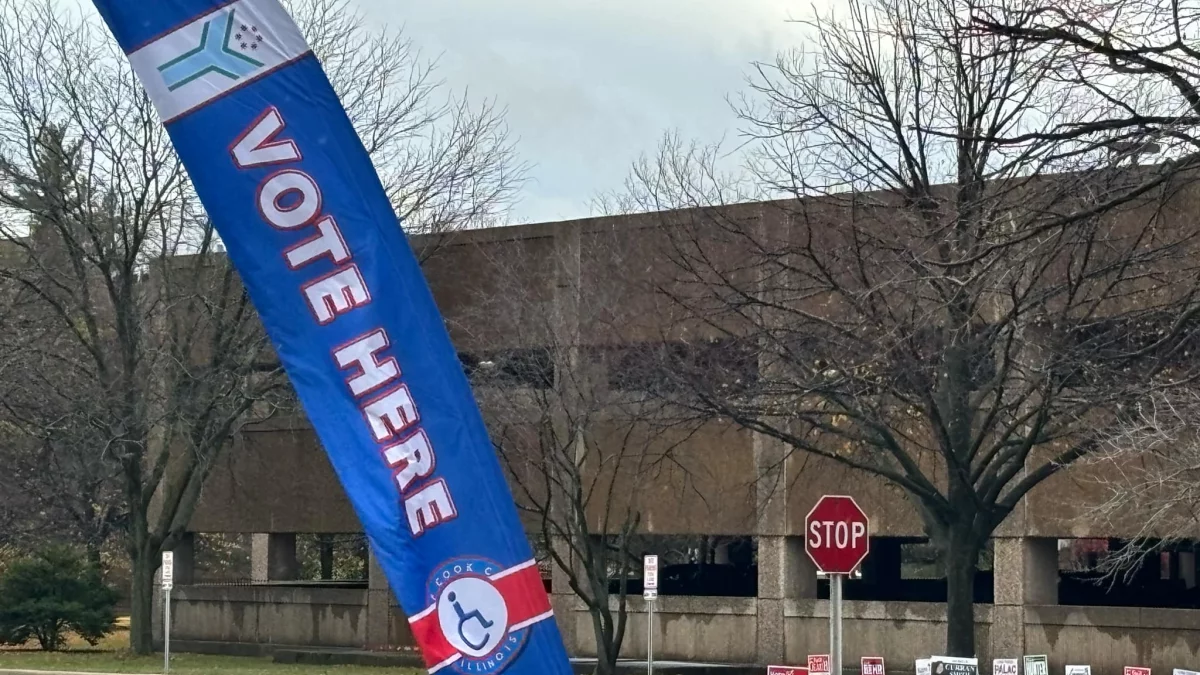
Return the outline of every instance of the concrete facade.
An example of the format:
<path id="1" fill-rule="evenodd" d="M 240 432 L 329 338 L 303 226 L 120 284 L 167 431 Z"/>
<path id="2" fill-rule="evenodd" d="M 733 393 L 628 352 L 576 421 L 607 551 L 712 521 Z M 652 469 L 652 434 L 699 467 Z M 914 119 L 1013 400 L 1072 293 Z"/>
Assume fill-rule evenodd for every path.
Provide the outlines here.
<path id="1" fill-rule="evenodd" d="M 658 656 L 738 663 L 803 663 L 806 654 L 826 651 L 829 603 L 818 599 L 818 582 L 802 545 L 803 519 L 820 494 L 853 494 L 872 519 L 872 534 L 879 537 L 922 537 L 921 521 L 898 488 L 825 459 L 791 452 L 781 442 L 723 426 L 704 427 L 691 437 L 680 473 L 664 472 L 637 495 L 646 534 L 710 534 L 751 536 L 757 543 L 757 598 L 661 597 L 655 641 Z M 1058 606 L 1058 538 L 1116 537 L 1136 531 L 1116 525 L 1080 523 L 1078 516 L 1089 495 L 1081 481 L 1055 476 L 1034 490 L 998 531 L 994 543 L 994 604 L 977 607 L 979 656 L 984 659 L 1046 653 L 1053 668 L 1081 662 L 1106 670 L 1137 664 L 1158 669 L 1200 667 L 1200 611 Z M 654 300 L 617 286 L 614 261 L 580 252 L 600 249 L 588 243 L 613 234 L 613 220 L 597 219 L 470 232 L 444 243 L 425 269 L 459 350 L 479 353 L 528 347 L 529 333 L 511 329 L 522 316 L 479 316 L 477 304 L 505 260 L 521 260 L 533 268 L 545 260 L 545 269 L 530 275 L 529 296 L 560 311 L 555 330 L 591 336 L 599 349 L 620 345 L 599 319 L 577 309 L 580 303 L 608 304 L 655 314 Z M 348 533 L 361 529 L 316 439 L 302 418 L 282 418 L 246 429 L 209 479 L 190 527 L 195 532 L 255 532 L 254 580 L 269 584 L 295 579 L 295 533 Z M 412 644 L 385 579 L 373 561 L 365 589 L 309 589 L 268 585 L 218 588 L 184 587 L 176 591 L 175 635 L 181 639 L 383 649 Z M 846 612 L 847 665 L 862 655 L 882 655 L 902 669 L 940 649 L 945 635 L 945 608 L 935 603 L 848 601 Z M 591 620 L 556 572 L 552 599 L 560 626 L 573 654 L 594 655 Z M 622 220 L 623 235 L 642 243 L 622 251 L 621 268 L 654 271 L 655 220 L 647 216 Z M 646 629 L 641 598 L 633 598 L 624 652 L 632 658 L 644 654 Z M 881 543 L 867 563 L 867 573 L 899 578 L 899 547 Z M 787 227 L 771 209 L 749 204 L 734 209 L 771 227 Z M 602 359 L 596 359 L 597 381 L 605 382 Z M 1196 580 L 1195 558 L 1182 576 Z M 662 337 L 649 325 L 644 340 Z M 552 265 L 565 257 L 574 265 Z M 488 415 L 486 394 L 480 404 Z"/>

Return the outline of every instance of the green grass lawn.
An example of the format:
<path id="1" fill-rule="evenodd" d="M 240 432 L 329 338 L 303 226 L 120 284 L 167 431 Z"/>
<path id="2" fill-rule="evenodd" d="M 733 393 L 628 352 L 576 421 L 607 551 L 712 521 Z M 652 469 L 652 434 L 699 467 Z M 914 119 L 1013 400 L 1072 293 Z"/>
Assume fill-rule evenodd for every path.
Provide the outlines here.
<path id="1" fill-rule="evenodd" d="M 0 669 L 59 670 L 104 673 L 162 673 L 163 655 L 135 656 L 128 651 L 128 631 L 122 628 L 93 648 L 79 639 L 72 639 L 66 650 L 51 653 L 38 651 L 35 643 L 20 649 L 0 649 Z M 230 657 L 186 654 L 172 654 L 170 671 L 172 675 L 396 675 L 417 675 L 423 671 L 413 669 L 347 666 L 322 666 L 274 664 L 267 658 Z"/>

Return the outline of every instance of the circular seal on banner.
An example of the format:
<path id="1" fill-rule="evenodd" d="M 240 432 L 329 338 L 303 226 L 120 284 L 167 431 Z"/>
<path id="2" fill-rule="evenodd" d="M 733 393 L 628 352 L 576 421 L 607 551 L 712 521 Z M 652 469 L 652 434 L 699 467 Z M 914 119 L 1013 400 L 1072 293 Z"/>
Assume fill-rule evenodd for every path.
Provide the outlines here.
<path id="1" fill-rule="evenodd" d="M 526 643 L 530 626 L 512 631 L 508 601 L 490 578 L 506 568 L 488 560 L 476 558 L 454 559 L 441 565 L 431 575 L 427 588 L 430 600 L 436 605 L 438 624 L 444 638 L 462 657 L 448 665 L 450 669 L 466 675 L 490 675 L 502 672 L 517 656 Z"/>

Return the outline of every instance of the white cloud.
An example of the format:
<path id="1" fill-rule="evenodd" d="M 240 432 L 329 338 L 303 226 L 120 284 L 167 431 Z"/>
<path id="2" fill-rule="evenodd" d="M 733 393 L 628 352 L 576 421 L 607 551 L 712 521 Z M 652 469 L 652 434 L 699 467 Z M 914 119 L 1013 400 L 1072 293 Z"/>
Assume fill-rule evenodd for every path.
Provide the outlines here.
<path id="1" fill-rule="evenodd" d="M 493 98 L 509 109 L 509 123 L 520 140 L 521 156 L 535 164 L 534 182 L 517 207 L 517 220 L 548 220 L 586 215 L 589 199 L 596 191 L 617 188 L 638 153 L 653 149 L 664 130 L 677 127 L 684 136 L 710 141 L 736 133 L 736 123 L 724 98 L 741 90 L 750 61 L 772 58 L 777 49 L 794 44 L 800 29 L 784 22 L 790 16 L 808 14 L 811 4 L 778 0 L 437 0 L 354 0 L 373 24 L 402 27 L 427 56 L 439 56 L 442 76 L 450 87 Z"/>

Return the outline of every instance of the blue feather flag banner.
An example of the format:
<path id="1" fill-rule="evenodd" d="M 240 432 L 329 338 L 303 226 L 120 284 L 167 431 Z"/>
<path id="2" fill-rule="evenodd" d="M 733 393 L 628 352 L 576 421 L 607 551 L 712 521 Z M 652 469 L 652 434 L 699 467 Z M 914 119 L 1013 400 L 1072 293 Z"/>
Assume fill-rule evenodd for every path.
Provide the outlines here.
<path id="1" fill-rule="evenodd" d="M 207 211 L 223 241 L 409 621 L 430 672 L 552 674 L 572 672 L 543 583 L 477 405 L 432 296 L 366 152 L 322 68 L 287 11 L 275 0 L 94 0 L 102 16 L 120 44 L 161 117 Z"/>

